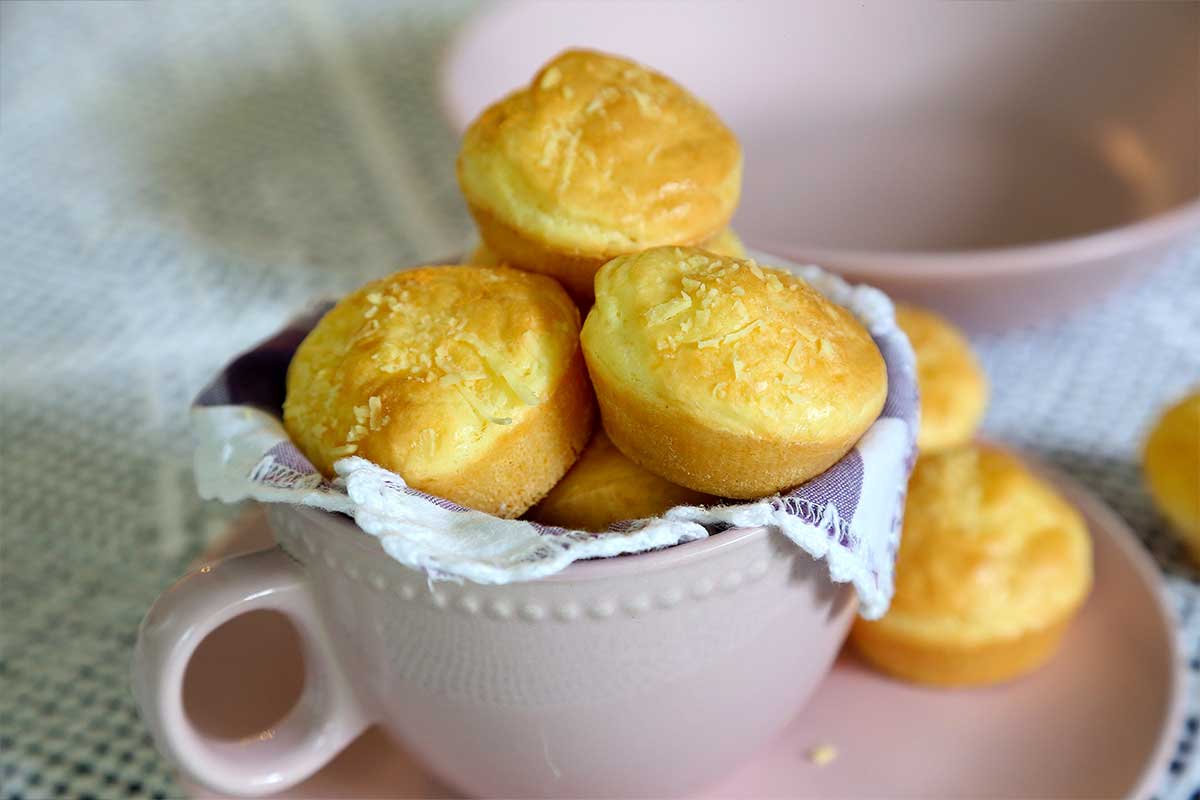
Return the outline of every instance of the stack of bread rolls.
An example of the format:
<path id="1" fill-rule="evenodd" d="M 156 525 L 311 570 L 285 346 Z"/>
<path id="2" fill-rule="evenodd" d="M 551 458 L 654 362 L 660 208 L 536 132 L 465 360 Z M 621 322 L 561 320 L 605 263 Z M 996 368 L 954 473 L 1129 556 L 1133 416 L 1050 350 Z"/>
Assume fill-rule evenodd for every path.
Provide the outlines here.
<path id="1" fill-rule="evenodd" d="M 572 49 L 545 65 L 528 84 L 484 111 L 466 132 L 458 162 L 458 180 L 482 242 L 465 264 L 423 267 L 394 274 L 354 291 L 321 319 L 296 352 L 288 373 L 284 423 L 296 443 L 326 476 L 340 458 L 362 456 L 400 475 L 412 487 L 487 513 L 600 532 L 617 521 L 655 516 L 671 507 L 761 497 L 798 485 L 825 470 L 848 452 L 880 413 L 887 391 L 886 365 L 865 328 L 791 273 L 749 260 L 729 224 L 739 199 L 743 159 L 737 139 L 711 109 L 669 78 L 620 57 Z M 1048 660 L 1088 593 L 1092 581 L 1090 539 L 1077 511 L 1010 453 L 973 441 L 987 404 L 988 382 L 963 333 L 931 311 L 901 306 L 896 319 L 915 347 L 922 404 L 918 463 L 911 479 L 891 610 L 880 621 L 857 621 L 851 638 L 865 659 L 901 679 L 943 686 L 988 684 L 1020 676 Z M 1179 529 L 1196 536 L 1200 396 L 1174 408 L 1151 438 L 1145 456 L 1150 487 Z"/>
<path id="2" fill-rule="evenodd" d="M 877 621 L 856 620 L 851 639 L 861 655 L 884 671 L 906 680 L 941 686 L 983 685 L 1010 680 L 1038 668 L 1054 654 L 1068 625 L 1085 600 L 1093 578 L 1090 540 L 1082 517 L 1055 490 L 1005 450 L 973 441 L 987 404 L 988 382 L 965 336 L 948 321 L 930 311 L 899 304 L 896 319 L 915 349 L 921 405 L 920 454 L 911 479 L 896 570 L 896 590 L 888 613 Z"/>
<path id="3" fill-rule="evenodd" d="M 709 107 L 668 78 L 623 58 L 574 49 L 554 58 L 524 87 L 484 111 L 466 132 L 458 163 L 459 182 L 483 243 L 466 264 L 426 267 L 400 272 L 354 291 L 321 319 L 296 352 L 288 374 L 284 422 L 294 441 L 326 476 L 338 459 L 359 455 L 400 475 L 411 487 L 502 517 L 527 516 L 547 524 L 602 531 L 616 521 L 656 516 L 672 506 L 769 495 L 814 477 L 842 457 L 878 417 L 888 388 L 883 358 L 858 320 L 791 274 L 747 259 L 729 224 L 741 193 L 742 153 L 735 137 Z"/>
<path id="4" fill-rule="evenodd" d="M 790 273 L 748 260 L 729 226 L 740 192 L 742 157 L 736 138 L 709 108 L 668 78 L 622 58 L 577 49 L 552 60 L 523 88 L 484 111 L 466 133 L 458 164 L 459 181 L 483 242 L 466 264 L 424 267 L 377 280 L 346 297 L 321 320 L 297 350 L 288 374 L 285 425 L 300 448 L 328 476 L 338 458 L 362 456 L 399 474 L 412 487 L 491 514 L 597 531 L 619 520 L 654 516 L 675 505 L 763 497 L 812 479 L 845 455 L 879 415 L 887 392 L 886 365 L 867 331 L 849 314 Z M 991 683 L 1024 674 L 1048 659 L 1091 586 L 1090 542 L 1078 513 L 1016 459 L 1001 450 L 972 442 L 988 400 L 987 381 L 963 334 L 932 312 L 900 306 L 896 318 L 916 349 L 922 405 L 918 463 L 912 479 L 891 610 L 882 620 L 857 622 L 852 638 L 865 658 L 897 677 L 943 686 Z"/>

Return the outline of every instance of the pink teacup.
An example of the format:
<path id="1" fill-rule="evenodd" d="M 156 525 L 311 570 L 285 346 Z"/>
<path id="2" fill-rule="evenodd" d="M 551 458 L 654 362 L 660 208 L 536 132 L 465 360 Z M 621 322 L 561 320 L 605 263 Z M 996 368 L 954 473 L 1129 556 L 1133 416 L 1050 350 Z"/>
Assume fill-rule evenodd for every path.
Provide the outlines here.
<path id="1" fill-rule="evenodd" d="M 576 563 L 558 575 L 533 582 L 495 586 L 437 583 L 389 558 L 376 541 L 344 518 L 292 505 L 269 508 L 278 548 L 223 561 L 187 576 L 160 597 L 142 624 L 134 661 L 134 685 L 142 713 L 160 746 L 189 778 L 220 792 L 254 796 L 284 790 L 317 771 L 370 724 L 381 724 L 448 784 L 470 794 L 518 797 L 677 795 L 719 778 L 774 737 L 801 707 L 833 662 L 857 608 L 851 586 L 831 583 L 827 567 L 778 534 L 763 528 L 735 529 L 661 551 Z M 236 616 L 258 609 L 276 609 L 289 617 L 303 640 L 307 670 L 302 697 L 277 727 L 245 741 L 216 740 L 200 732 L 184 714 L 182 686 L 187 664 L 205 635 Z"/>

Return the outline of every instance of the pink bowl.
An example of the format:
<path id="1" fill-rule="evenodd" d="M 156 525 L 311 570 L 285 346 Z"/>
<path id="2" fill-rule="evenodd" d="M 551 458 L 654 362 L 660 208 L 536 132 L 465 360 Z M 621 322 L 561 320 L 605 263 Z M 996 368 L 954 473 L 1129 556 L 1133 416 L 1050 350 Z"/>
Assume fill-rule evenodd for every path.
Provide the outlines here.
<path id="1" fill-rule="evenodd" d="M 1102 296 L 1124 280 L 1150 268 L 1162 254 L 1200 226 L 1200 4 L 998 4 L 598 2 L 511 2 L 493 6 L 465 25 L 445 56 L 441 90 L 446 113 L 460 131 L 483 107 L 528 80 L 539 65 L 567 46 L 584 45 L 629 55 L 674 76 L 713 105 L 739 134 L 746 152 L 746 186 L 735 226 L 755 248 L 825 265 L 898 296 L 936 307 L 971 327 L 1001 327 L 1043 319 Z"/>

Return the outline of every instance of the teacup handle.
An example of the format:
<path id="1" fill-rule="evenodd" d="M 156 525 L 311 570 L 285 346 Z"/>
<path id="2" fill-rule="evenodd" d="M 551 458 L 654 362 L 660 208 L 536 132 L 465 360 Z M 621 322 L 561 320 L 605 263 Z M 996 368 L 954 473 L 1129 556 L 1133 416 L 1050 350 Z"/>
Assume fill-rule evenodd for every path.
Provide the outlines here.
<path id="1" fill-rule="evenodd" d="M 303 568 L 278 547 L 268 550 L 230 558 L 189 574 L 158 598 L 141 624 L 133 662 L 133 684 L 142 715 L 161 750 L 191 778 L 215 791 L 246 796 L 257 796 L 287 789 L 318 771 L 370 724 L 343 672 L 314 603 Z M 302 643 L 306 667 L 303 691 L 295 706 L 274 729 L 250 740 L 235 741 L 215 739 L 200 732 L 187 717 L 182 700 L 185 670 L 199 644 L 217 627 L 238 616 L 261 608 L 281 612 L 295 625 Z"/>

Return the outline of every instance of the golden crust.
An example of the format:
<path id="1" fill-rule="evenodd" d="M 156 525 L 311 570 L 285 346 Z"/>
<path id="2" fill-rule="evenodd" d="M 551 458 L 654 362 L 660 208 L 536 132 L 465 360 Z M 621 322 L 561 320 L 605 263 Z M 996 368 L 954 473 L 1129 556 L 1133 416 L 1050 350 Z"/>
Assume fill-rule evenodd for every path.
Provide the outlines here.
<path id="1" fill-rule="evenodd" d="M 699 248 L 720 255 L 741 258 L 747 257 L 743 242 L 737 234 L 731 227 L 727 227 L 710 239 L 701 244 Z M 468 263 L 476 265 L 497 266 L 503 264 L 500 258 L 487 247 L 486 243 L 480 242 L 473 250 L 468 259 Z M 588 289 L 589 298 L 592 292 Z"/>
<path id="2" fill-rule="evenodd" d="M 489 249 L 485 243 L 481 241 L 477 245 L 472 251 L 467 260 L 469 264 L 484 266 L 501 266 L 503 263 L 496 254 Z"/>
<path id="3" fill-rule="evenodd" d="M 743 242 L 732 227 L 726 227 L 716 235 L 701 244 L 700 248 L 719 255 L 737 258 L 746 258 L 747 254 Z"/>
<path id="4" fill-rule="evenodd" d="M 921 453 L 931 453 L 965 445 L 974 438 L 986 409 L 989 390 L 987 379 L 965 337 L 953 324 L 931 311 L 897 303 L 896 319 L 899 326 L 908 337 L 916 354 L 919 393 L 921 397 L 920 422 L 918 446 Z"/>
<path id="5" fill-rule="evenodd" d="M 1063 629 L 1085 600 L 1092 582 L 1091 543 L 1084 523 L 1077 511 L 1012 456 L 992 447 L 974 445 L 920 458 L 911 479 L 896 573 L 896 590 L 888 614 L 876 621 L 857 620 L 851 636 L 859 650 L 882 669 L 910 680 L 941 685 L 983 684 L 1009 679 L 1037 667 L 1052 654 Z"/>
<path id="6" fill-rule="evenodd" d="M 713 502 L 715 498 L 671 483 L 643 469 L 624 456 L 611 442 L 602 430 L 598 430 L 571 470 L 530 513 L 530 518 L 545 524 L 590 531 L 603 531 L 616 521 L 654 517 L 673 507 L 683 505 L 703 505 Z"/>
<path id="7" fill-rule="evenodd" d="M 660 244 L 700 244 L 725 228 L 738 202 L 743 157 L 735 137 L 708 107 L 665 76 L 622 58 L 585 50 L 568 50 L 544 66 L 527 86 L 490 107 L 467 129 L 458 161 L 459 184 L 484 241 L 504 262 L 558 277 L 578 298 L 589 296 L 591 275 L 609 258 Z"/>
<path id="8" fill-rule="evenodd" d="M 578 344 L 579 312 L 559 285 L 547 278 L 502 267 L 446 266 L 409 270 L 371 283 L 342 299 L 317 325 L 297 350 L 288 371 L 284 421 L 290 435 L 319 470 L 330 476 L 334 460 L 356 454 L 397 473 L 414 487 L 490 513 L 516 517 L 544 495 L 563 476 L 590 436 L 593 422 L 593 402 Z"/>
<path id="9" fill-rule="evenodd" d="M 760 498 L 799 484 L 829 468 L 853 446 L 859 436 L 848 434 L 814 443 L 771 440 L 731 433 L 709 427 L 705 421 L 680 410 L 642 403 L 627 392 L 626 387 L 613 383 L 605 373 L 589 368 L 605 431 L 615 444 L 633 461 L 648 470 L 678 484 L 721 497 L 748 499 Z"/>
<path id="10" fill-rule="evenodd" d="M 852 641 L 855 650 L 874 666 L 884 672 L 906 681 L 944 687 L 983 686 L 1009 681 L 1034 671 L 1048 661 L 1056 651 L 1073 615 L 1073 610 L 1062 619 L 1014 637 L 966 646 L 935 645 L 897 635 L 885 628 L 872 626 L 860 621 L 855 624 Z"/>
<path id="11" fill-rule="evenodd" d="M 489 211 L 473 207 L 471 211 L 479 230 L 480 235 L 495 262 L 542 274 L 557 279 L 580 306 L 588 306 L 592 300 L 594 275 L 606 259 L 561 252 L 550 252 L 526 238 L 519 230 L 507 224 Z"/>
<path id="12" fill-rule="evenodd" d="M 1147 439 L 1143 455 L 1143 469 L 1150 493 L 1156 504 L 1184 540 L 1197 564 L 1200 564 L 1200 390 L 1183 398 L 1164 412 Z"/>
<path id="13" fill-rule="evenodd" d="M 725 258 L 697 249 L 662 247 L 611 260 L 596 276 L 596 304 L 589 313 L 582 332 L 583 349 L 600 405 L 604 427 L 614 444 L 636 463 L 675 483 L 722 497 L 749 498 L 771 494 L 819 474 L 845 454 L 880 414 L 887 390 L 885 363 L 868 333 L 849 312 L 830 302 L 794 275 L 745 260 Z"/>
<path id="14" fill-rule="evenodd" d="M 582 355 L 577 350 L 567 371 L 539 412 L 515 424 L 483 455 L 457 472 L 442 475 L 417 488 L 468 507 L 509 518 L 518 517 L 543 498 L 570 468 L 584 449 L 588 434 L 594 427 L 595 406 Z"/>

